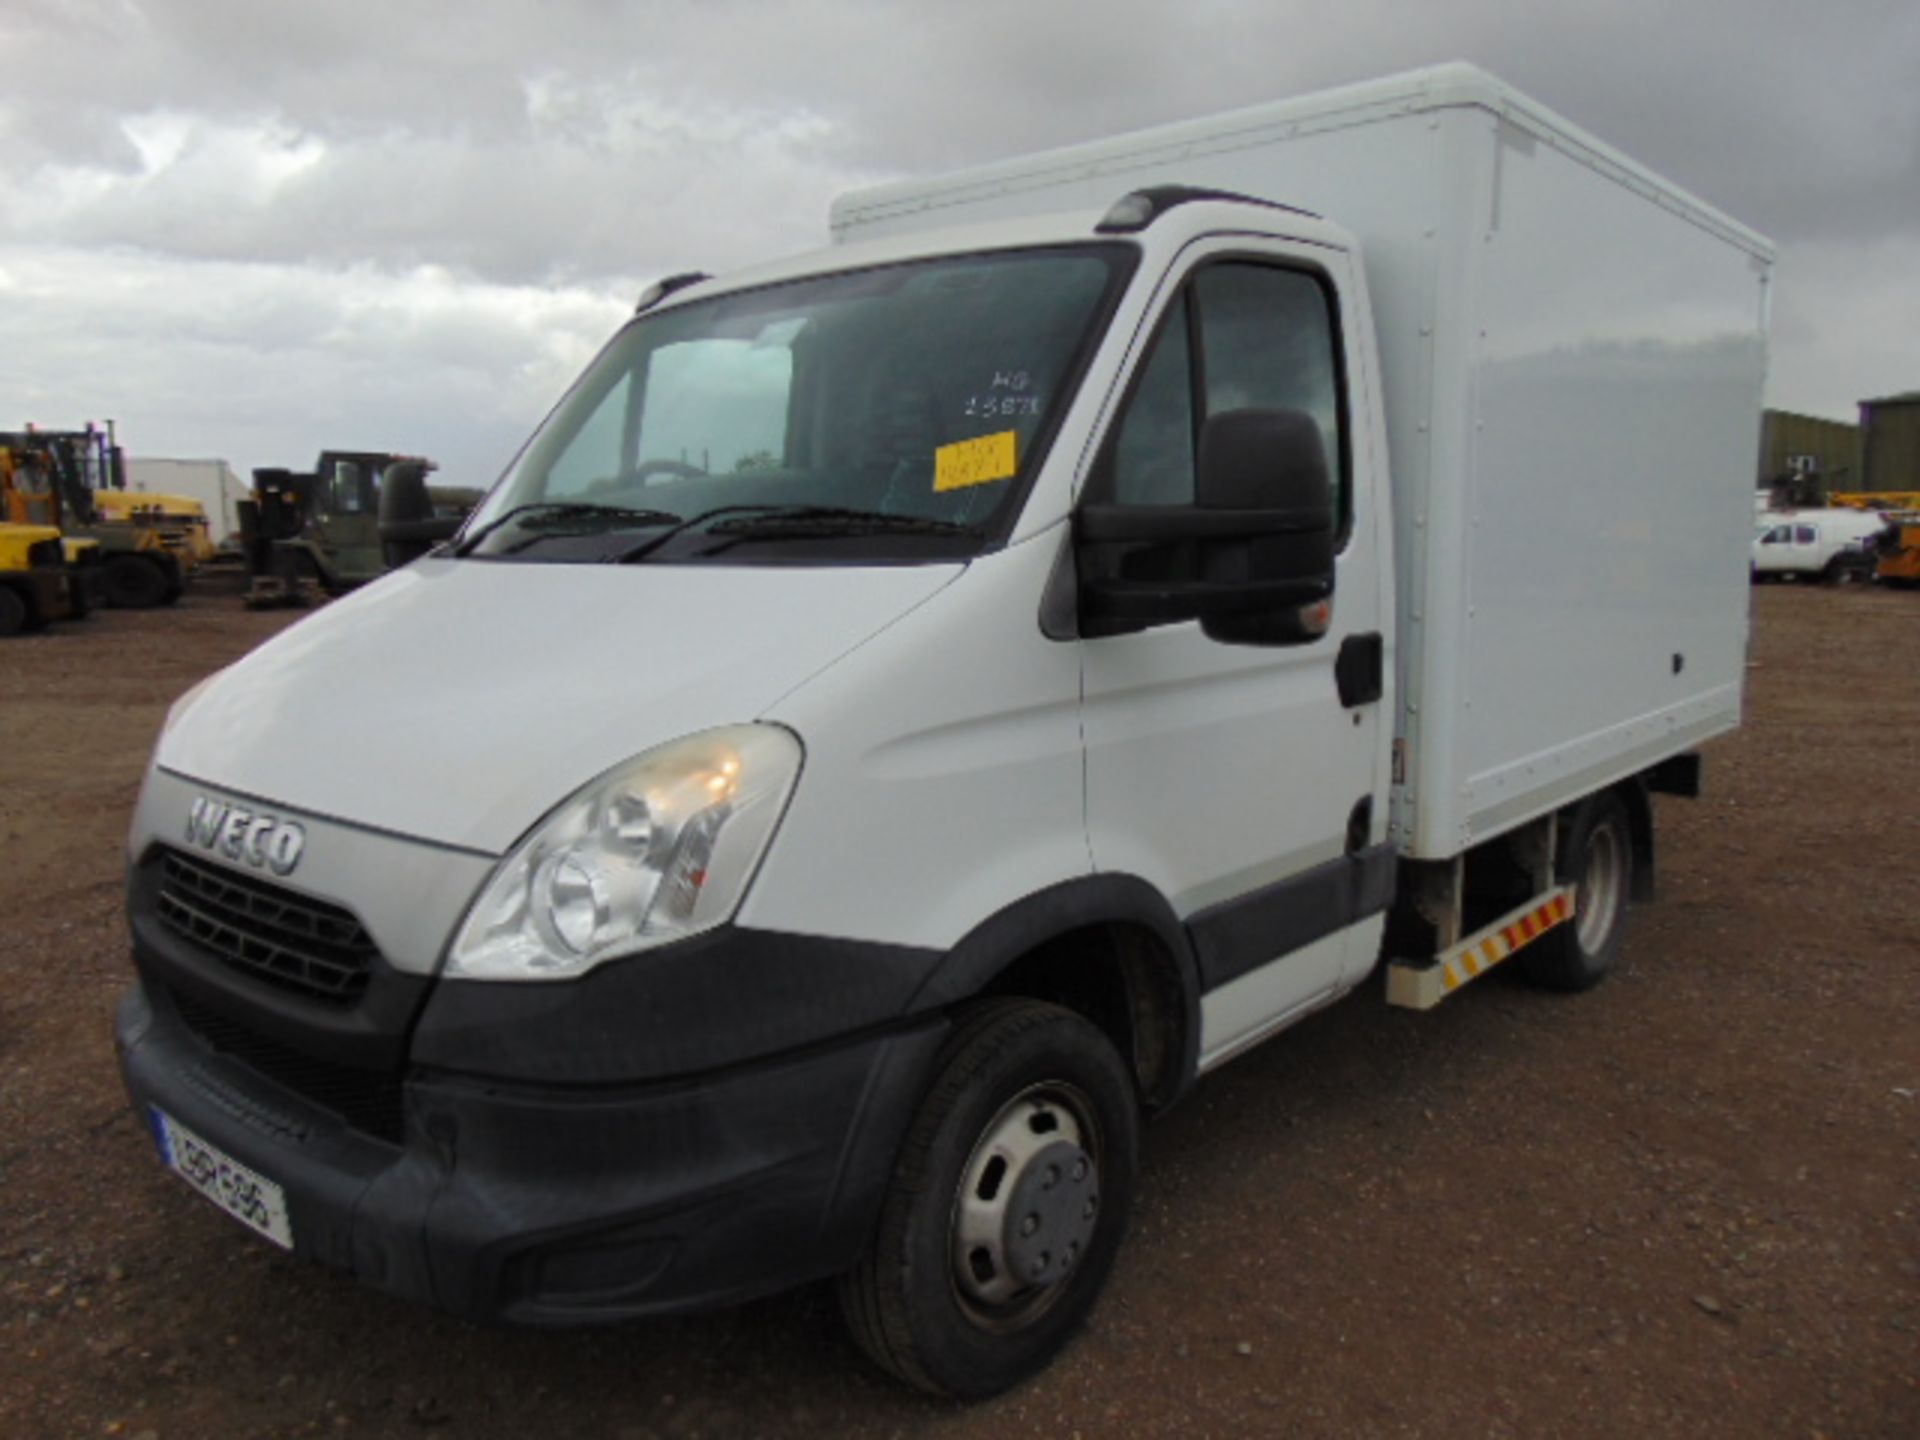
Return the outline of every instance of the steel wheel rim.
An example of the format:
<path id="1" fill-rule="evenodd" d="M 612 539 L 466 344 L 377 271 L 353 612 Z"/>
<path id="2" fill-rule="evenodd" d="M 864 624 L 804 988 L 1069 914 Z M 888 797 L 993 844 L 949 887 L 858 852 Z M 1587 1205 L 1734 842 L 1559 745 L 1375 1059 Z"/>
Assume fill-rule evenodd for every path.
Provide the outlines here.
<path id="1" fill-rule="evenodd" d="M 1060 1081 L 1045 1081 L 1025 1088 L 1004 1104 L 982 1131 L 961 1171 L 954 1197 L 949 1228 L 949 1278 L 956 1303 L 975 1325 L 994 1332 L 1023 1329 L 1052 1307 L 1069 1287 L 1065 1278 L 1041 1286 L 1023 1285 L 1014 1280 L 1001 1241 L 1011 1200 L 1025 1167 L 1047 1147 L 1062 1139 L 1080 1147 L 1088 1158 L 1097 1185 L 1103 1148 L 1091 1101 L 1079 1088 Z M 1087 1245 L 1063 1271 L 1063 1276 L 1084 1263 Z"/>
<path id="2" fill-rule="evenodd" d="M 1598 954 L 1606 945 L 1615 927 L 1624 891 L 1625 867 L 1624 844 L 1616 824 L 1609 823 L 1592 830 L 1587 840 L 1585 864 L 1576 890 L 1576 933 L 1581 949 L 1588 955 Z"/>

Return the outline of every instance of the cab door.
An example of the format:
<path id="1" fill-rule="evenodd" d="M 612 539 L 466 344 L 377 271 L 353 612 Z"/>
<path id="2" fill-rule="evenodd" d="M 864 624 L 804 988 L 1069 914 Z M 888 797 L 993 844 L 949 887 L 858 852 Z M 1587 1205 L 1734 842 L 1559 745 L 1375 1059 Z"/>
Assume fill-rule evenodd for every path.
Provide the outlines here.
<path id="1" fill-rule="evenodd" d="M 1273 647 L 1221 642 L 1193 620 L 1081 641 L 1089 841 L 1095 869 L 1139 876 L 1157 887 L 1187 924 L 1201 963 L 1203 1066 L 1216 1063 L 1353 983 L 1376 957 L 1391 871 L 1384 845 L 1385 699 L 1391 667 L 1382 622 L 1390 595 L 1381 572 L 1373 477 L 1367 348 L 1346 302 L 1357 288 L 1349 255 L 1323 246 L 1235 237 L 1199 242 L 1185 253 L 1083 488 L 1084 501 L 1143 506 L 1193 504 L 1200 429 L 1209 415 L 1241 408 L 1303 409 L 1320 423 L 1342 529 L 1330 617 L 1318 638 Z"/>

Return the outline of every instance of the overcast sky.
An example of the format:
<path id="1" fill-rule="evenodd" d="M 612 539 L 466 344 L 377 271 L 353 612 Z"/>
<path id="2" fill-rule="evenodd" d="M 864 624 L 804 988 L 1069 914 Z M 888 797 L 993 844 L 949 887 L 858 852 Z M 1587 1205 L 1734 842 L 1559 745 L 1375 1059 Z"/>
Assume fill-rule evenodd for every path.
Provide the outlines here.
<path id="1" fill-rule="evenodd" d="M 3 0 L 0 30 L 0 428 L 115 417 L 129 452 L 305 467 L 322 446 L 427 452 L 454 483 L 487 484 L 650 279 L 689 267 L 715 271 L 824 243 L 827 204 L 837 192 L 1458 58 L 1475 61 L 1778 242 L 1769 404 L 1852 420 L 1856 399 L 1920 387 L 1920 2 L 1595 0 L 1580 6 L 1481 0 L 1048 4 L 1046 0 L 619 3 L 615 0 L 425 3 L 373 0 Z"/>

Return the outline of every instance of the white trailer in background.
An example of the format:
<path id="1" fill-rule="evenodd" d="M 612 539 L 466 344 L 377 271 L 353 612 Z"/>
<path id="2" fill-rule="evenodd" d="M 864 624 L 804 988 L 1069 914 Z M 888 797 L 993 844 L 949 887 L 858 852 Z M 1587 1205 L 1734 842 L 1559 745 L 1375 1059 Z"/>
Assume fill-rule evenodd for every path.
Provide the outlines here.
<path id="1" fill-rule="evenodd" d="M 213 530 L 212 539 L 217 543 L 238 529 L 236 503 L 247 495 L 250 488 L 224 459 L 201 459 L 150 457 L 130 457 L 125 461 L 128 492 L 186 496 L 199 501 L 204 506 Z"/>

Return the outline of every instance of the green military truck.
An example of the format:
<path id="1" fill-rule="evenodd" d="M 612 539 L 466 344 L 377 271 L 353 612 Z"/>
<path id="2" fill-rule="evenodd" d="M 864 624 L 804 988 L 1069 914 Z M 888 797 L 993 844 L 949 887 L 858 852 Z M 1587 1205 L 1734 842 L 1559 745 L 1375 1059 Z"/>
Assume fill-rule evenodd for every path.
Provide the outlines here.
<path id="1" fill-rule="evenodd" d="M 240 527 L 249 570 L 248 608 L 306 605 L 315 593 L 329 597 L 341 594 L 414 557 L 428 543 L 451 536 L 481 494 L 476 490 L 427 486 L 426 477 L 435 467 L 431 460 L 385 452 L 325 450 L 310 473 L 267 467 L 253 470 L 254 493 L 239 504 Z"/>

